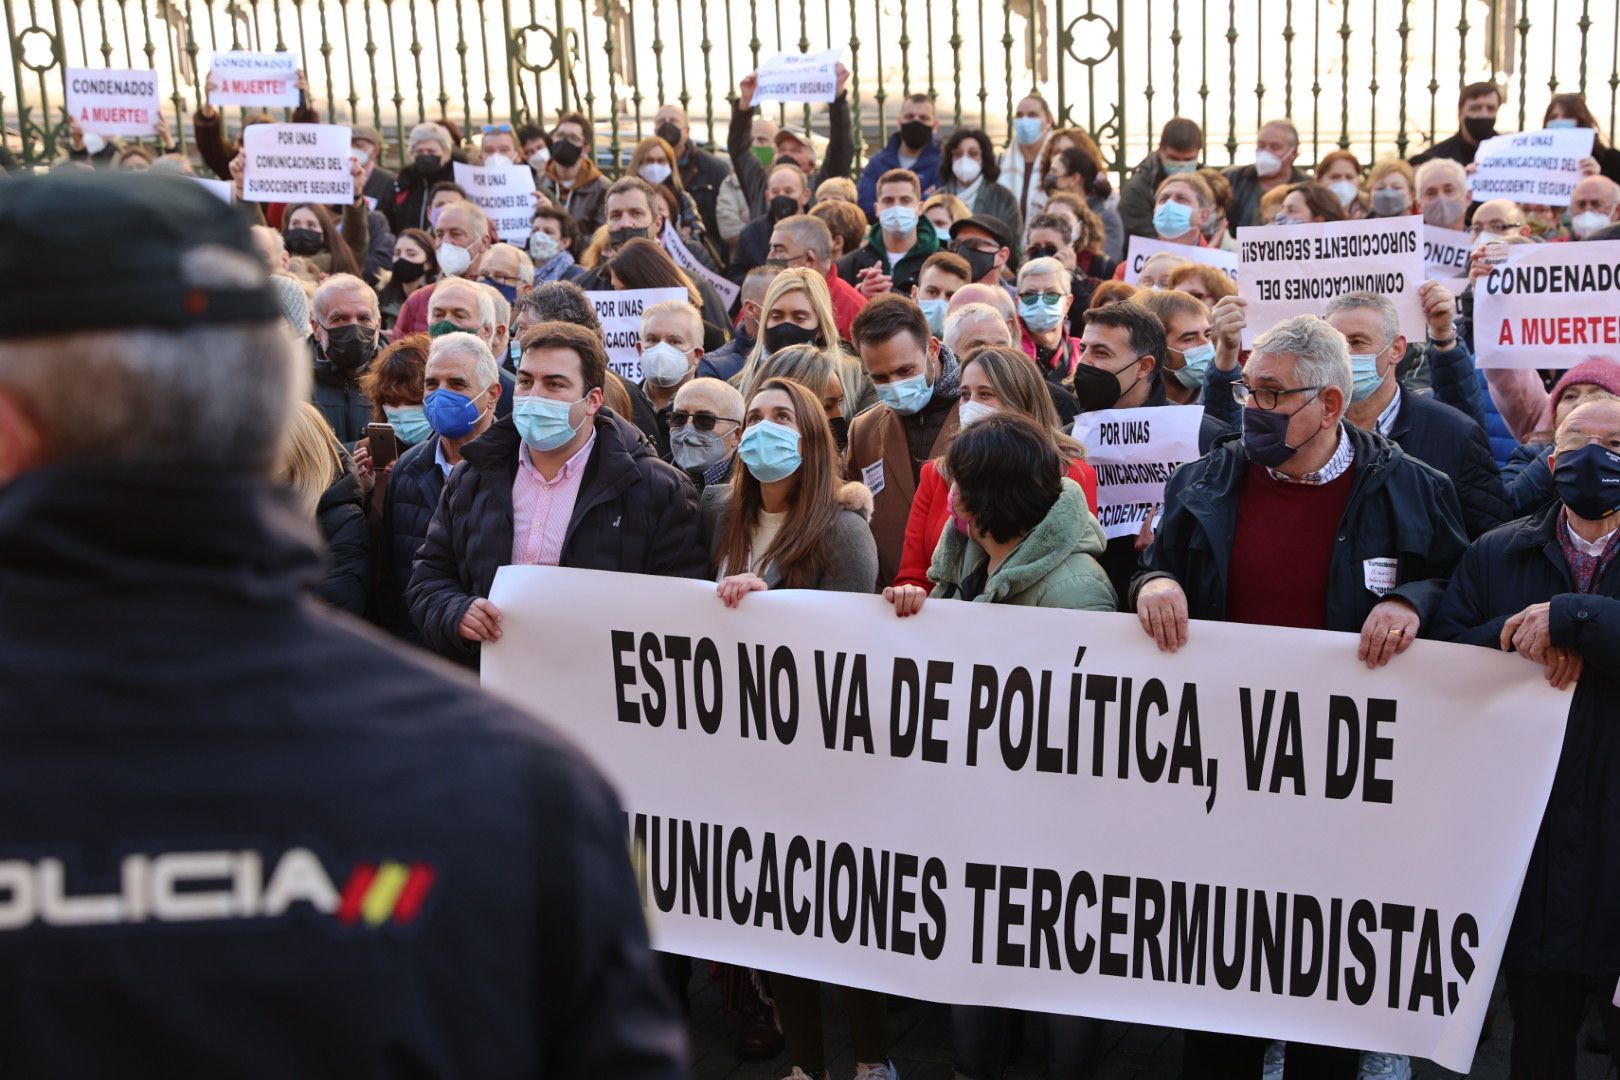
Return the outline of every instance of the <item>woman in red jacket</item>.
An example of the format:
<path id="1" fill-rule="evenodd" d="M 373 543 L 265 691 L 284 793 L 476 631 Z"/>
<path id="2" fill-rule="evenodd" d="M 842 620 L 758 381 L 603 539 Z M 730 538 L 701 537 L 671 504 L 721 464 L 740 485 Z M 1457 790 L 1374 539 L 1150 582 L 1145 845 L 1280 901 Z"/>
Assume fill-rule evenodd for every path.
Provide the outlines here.
<path id="1" fill-rule="evenodd" d="M 963 429 L 999 409 L 1020 412 L 1052 432 L 1056 445 L 1068 463 L 1066 475 L 1080 485 L 1093 515 L 1097 509 L 1097 483 L 1095 471 L 1084 461 L 1085 449 L 1061 429 L 1059 418 L 1040 374 L 1024 353 L 1011 347 L 986 347 L 971 353 L 962 363 L 959 420 Z M 937 543 L 950 518 L 949 486 L 933 460 L 923 465 L 907 525 L 900 567 L 893 586 L 910 584 L 932 588 L 927 572 Z"/>

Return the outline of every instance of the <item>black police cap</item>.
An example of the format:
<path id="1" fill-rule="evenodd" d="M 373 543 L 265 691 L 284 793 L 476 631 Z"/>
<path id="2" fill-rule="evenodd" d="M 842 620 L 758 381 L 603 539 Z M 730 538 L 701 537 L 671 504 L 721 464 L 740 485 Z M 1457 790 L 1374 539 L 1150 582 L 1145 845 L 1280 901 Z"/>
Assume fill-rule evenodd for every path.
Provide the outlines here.
<path id="1" fill-rule="evenodd" d="M 254 249 L 246 222 L 236 210 L 189 178 L 170 175 L 64 169 L 47 176 L 0 181 L 0 339 L 77 331 L 134 328 L 180 329 L 199 324 L 270 321 L 281 317 L 261 258 Z"/>

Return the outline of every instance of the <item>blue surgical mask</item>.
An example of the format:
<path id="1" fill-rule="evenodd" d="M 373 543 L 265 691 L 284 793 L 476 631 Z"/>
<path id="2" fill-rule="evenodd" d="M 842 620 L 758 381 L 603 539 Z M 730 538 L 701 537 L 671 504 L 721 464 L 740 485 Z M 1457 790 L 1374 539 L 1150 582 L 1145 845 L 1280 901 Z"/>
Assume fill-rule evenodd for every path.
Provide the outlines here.
<path id="1" fill-rule="evenodd" d="M 1186 350 L 1182 354 L 1185 366 L 1172 372 L 1178 381 L 1187 388 L 1201 387 L 1205 383 L 1208 367 L 1215 355 L 1215 346 L 1207 341 L 1205 344 Z"/>
<path id="2" fill-rule="evenodd" d="M 1041 300 L 1025 301 L 1021 299 L 1019 303 L 1019 318 L 1026 328 L 1034 332 L 1044 332 L 1056 328 L 1062 320 L 1061 302 L 1049 304 Z"/>
<path id="3" fill-rule="evenodd" d="M 884 209 L 877 214 L 880 225 L 884 231 L 892 235 L 905 235 L 915 230 L 918 223 L 918 214 L 915 208 L 906 206 L 893 206 Z"/>
<path id="4" fill-rule="evenodd" d="M 738 454 L 750 474 L 761 483 L 770 483 L 782 480 L 796 473 L 802 464 L 799 432 L 790 427 L 768 420 L 761 420 L 745 431 L 738 448 Z"/>
<path id="5" fill-rule="evenodd" d="M 433 430 L 443 437 L 454 439 L 460 438 L 470 433 L 483 415 L 474 399 L 455 391 L 443 388 L 437 388 L 428 394 L 423 406 L 426 417 Z"/>
<path id="6" fill-rule="evenodd" d="M 926 317 L 932 334 L 936 337 L 943 338 L 944 334 L 944 323 L 948 301 L 942 298 L 918 300 L 918 305 Z"/>
<path id="7" fill-rule="evenodd" d="M 383 410 L 389 424 L 393 426 L 398 440 L 406 444 L 413 445 L 428 437 L 432 429 L 424 413 L 424 407 L 420 405 L 394 407 L 384 406 Z"/>
<path id="8" fill-rule="evenodd" d="M 1044 124 L 1043 118 L 1037 117 L 1017 117 L 1014 121 L 1014 134 L 1018 143 L 1025 146 L 1032 145 L 1040 140 Z"/>
<path id="9" fill-rule="evenodd" d="M 576 434 L 578 427 L 569 422 L 572 407 L 584 400 L 566 402 L 534 395 L 515 398 L 512 415 L 516 427 L 524 443 L 536 450 L 543 452 L 554 450 L 564 445 Z"/>
<path id="10" fill-rule="evenodd" d="M 1571 129 L 1577 127 L 1577 121 L 1573 118 L 1556 118 L 1547 121 L 1545 125 L 1546 129 Z"/>
<path id="11" fill-rule="evenodd" d="M 914 376 L 889 383 L 876 385 L 876 392 L 881 402 L 902 415 L 914 415 L 929 403 L 932 397 L 933 389 L 925 372 Z"/>
<path id="12" fill-rule="evenodd" d="M 1160 237 L 1171 238 L 1186 235 L 1192 228 L 1192 209 L 1183 204 L 1173 201 L 1166 201 L 1157 206 L 1153 215 L 1153 226 Z"/>
<path id="13" fill-rule="evenodd" d="M 1370 354 L 1350 354 L 1353 383 L 1351 399 L 1352 403 L 1362 401 L 1374 394 L 1383 383 L 1385 377 L 1377 371 L 1378 357 L 1389 348 L 1390 342 L 1386 342 L 1382 348 Z"/>
<path id="14" fill-rule="evenodd" d="M 502 295 L 505 300 L 510 304 L 515 304 L 517 297 L 517 286 L 480 279 L 480 283 L 489 285 Z"/>

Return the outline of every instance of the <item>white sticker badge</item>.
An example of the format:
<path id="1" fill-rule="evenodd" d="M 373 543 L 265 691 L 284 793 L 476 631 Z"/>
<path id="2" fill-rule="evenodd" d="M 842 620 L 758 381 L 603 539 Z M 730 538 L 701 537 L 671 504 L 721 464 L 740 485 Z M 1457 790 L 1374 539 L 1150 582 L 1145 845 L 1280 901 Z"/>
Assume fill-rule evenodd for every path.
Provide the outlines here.
<path id="1" fill-rule="evenodd" d="M 1364 582 L 1366 588 L 1381 597 L 1389 593 L 1398 585 L 1397 560 L 1389 557 L 1364 559 Z"/>
<path id="2" fill-rule="evenodd" d="M 884 489 L 885 483 L 883 461 L 880 459 L 872 464 L 862 468 L 863 483 L 870 489 L 874 497 L 881 493 Z"/>

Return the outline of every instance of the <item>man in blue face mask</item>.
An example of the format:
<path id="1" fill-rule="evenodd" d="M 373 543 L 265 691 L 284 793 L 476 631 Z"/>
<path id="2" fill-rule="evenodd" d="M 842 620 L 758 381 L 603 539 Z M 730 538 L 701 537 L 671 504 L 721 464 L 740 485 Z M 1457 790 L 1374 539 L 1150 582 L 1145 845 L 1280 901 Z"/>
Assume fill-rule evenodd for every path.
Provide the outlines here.
<path id="1" fill-rule="evenodd" d="M 1164 651 L 1175 651 L 1188 640 L 1188 618 L 1332 630 L 1353 634 L 1358 657 L 1370 667 L 1385 664 L 1431 626 L 1451 571 L 1466 546 L 1456 497 L 1447 479 L 1415 462 L 1383 437 L 1342 423 L 1353 382 L 1344 337 L 1316 315 L 1287 319 L 1256 339 L 1237 392 L 1244 406 L 1242 436 L 1221 441 L 1202 458 L 1178 469 L 1166 489 L 1164 515 L 1128 598 L 1143 628 Z M 1184 1043 L 1184 1076 L 1253 1076 L 1260 1068 L 1267 1040 L 1235 1035 L 1188 1031 Z M 1285 1067 L 1290 1075 L 1352 1079 L 1358 1075 L 1358 1051 L 1290 1042 Z"/>
<path id="2" fill-rule="evenodd" d="M 432 339 L 425 368 L 423 412 L 433 435 L 407 450 L 392 467 L 384 494 L 379 551 L 379 599 L 385 626 L 411 641 L 421 640 L 403 600 L 411 577 L 415 554 L 425 540 L 441 491 L 455 465 L 461 461 L 461 448 L 485 433 L 494 421 L 503 387 L 495 357 L 485 342 L 468 332 L 454 332 Z"/>
<path id="3" fill-rule="evenodd" d="M 848 479 L 862 481 L 875 495 L 871 525 L 878 549 L 881 584 L 892 582 L 898 572 L 906 525 L 923 463 L 939 456 L 957 430 L 958 362 L 931 333 L 928 320 L 915 301 L 896 294 L 886 294 L 871 301 L 855 319 L 850 334 L 881 401 L 850 423 L 845 473 Z"/>
<path id="4" fill-rule="evenodd" d="M 1531 514 L 1479 538 L 1464 556 L 1444 595 L 1434 633 L 1439 638 L 1514 652 L 1545 669 L 1548 680 L 1558 689 L 1573 687 L 1562 754 L 1502 959 L 1513 1016 L 1512 1058 L 1516 1075 L 1555 1076 L 1574 1058 L 1589 985 L 1620 969 L 1620 943 L 1610 914 L 1620 906 L 1620 883 L 1610 870 L 1620 858 L 1620 812 L 1607 794 L 1608 780 L 1620 766 L 1620 751 L 1612 737 L 1616 703 L 1620 698 L 1620 570 L 1613 565 L 1620 554 L 1615 538 L 1620 518 L 1620 401 L 1605 395 L 1574 408 L 1557 429 L 1551 463 L 1557 498 Z M 1620 1014 L 1605 991 L 1599 1005 L 1612 1056 L 1620 1047 Z"/>
<path id="5" fill-rule="evenodd" d="M 497 568 L 507 564 L 551 565 L 700 578 L 709 572 L 692 484 L 680 471 L 662 461 L 636 428 L 603 406 L 603 387 L 608 376 L 606 355 L 598 334 L 570 323 L 542 322 L 525 331 L 512 417 L 494 423 L 485 435 L 462 448 L 465 465 L 452 473 L 417 558 L 407 595 L 411 613 L 427 645 L 445 656 L 472 664 L 479 643 L 501 637 L 501 612 L 487 599 Z"/>
<path id="6" fill-rule="evenodd" d="M 1404 392 L 1395 371 L 1407 350 L 1407 338 L 1400 334 L 1396 309 L 1387 296 L 1359 291 L 1334 298 L 1326 307 L 1326 319 L 1345 336 L 1350 353 L 1353 389 L 1346 419 L 1359 428 L 1375 431 L 1401 446 L 1406 453 L 1447 475 L 1456 489 L 1469 538 L 1476 538 L 1512 516 L 1511 506 L 1483 429 L 1474 419 L 1435 398 Z M 1452 326 L 1453 303 L 1449 292 L 1436 282 L 1426 283 L 1424 296 L 1433 316 L 1428 349 L 1431 353 L 1459 348 Z M 1472 376 L 1471 357 L 1465 365 Z"/>

